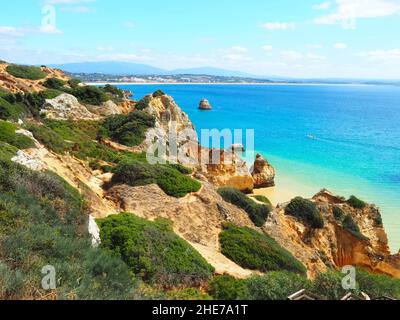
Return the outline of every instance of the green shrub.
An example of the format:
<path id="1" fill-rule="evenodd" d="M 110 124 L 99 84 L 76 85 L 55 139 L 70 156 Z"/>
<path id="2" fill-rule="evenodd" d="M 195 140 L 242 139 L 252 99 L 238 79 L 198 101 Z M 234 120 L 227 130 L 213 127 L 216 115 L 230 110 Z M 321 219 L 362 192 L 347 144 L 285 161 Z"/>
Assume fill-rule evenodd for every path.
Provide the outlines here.
<path id="1" fill-rule="evenodd" d="M 219 188 L 218 192 L 224 200 L 235 205 L 240 208 L 247 212 L 250 218 L 256 226 L 261 227 L 265 224 L 270 212 L 268 206 L 264 205 L 260 205 L 258 204 L 250 198 L 240 191 L 236 189 L 228 187 Z"/>
<path id="2" fill-rule="evenodd" d="M 15 121 L 21 118 L 23 118 L 29 113 L 24 105 L 20 103 L 16 103 L 15 101 L 15 97 L 11 94 L 7 97 L 0 97 L 0 119 L 6 120 L 10 119 L 11 120 L 15 120 Z M 10 102 L 10 100 L 14 100 L 14 102 Z M 13 97 L 14 99 L 10 98 Z"/>
<path id="3" fill-rule="evenodd" d="M 212 297 L 207 294 L 202 292 L 198 289 L 194 288 L 187 288 L 185 289 L 175 290 L 167 292 L 167 299 L 170 300 L 178 300 L 183 301 L 181 300 L 188 301 L 203 301 L 212 300 Z"/>
<path id="4" fill-rule="evenodd" d="M 246 296 L 241 299 L 250 300 L 286 300 L 290 295 L 303 289 L 309 289 L 311 286 L 311 282 L 306 277 L 289 272 L 271 272 L 263 276 L 255 276 L 251 277 L 245 281 L 247 290 L 246 291 Z"/>
<path id="5" fill-rule="evenodd" d="M 44 82 L 44 86 L 50 89 L 54 89 L 58 90 L 63 88 L 65 86 L 66 82 L 63 80 L 56 78 L 49 78 Z"/>
<path id="6" fill-rule="evenodd" d="M 336 220 L 340 221 L 344 221 L 343 220 L 346 215 L 346 214 L 343 210 L 343 209 L 337 206 L 334 206 L 332 210 L 334 216 Z"/>
<path id="7" fill-rule="evenodd" d="M 127 115 L 119 115 L 111 117 L 106 120 L 103 125 L 103 129 L 100 134 L 105 137 L 109 137 L 119 143 L 124 145 L 131 146 L 137 146 L 141 144 L 145 139 L 147 130 L 155 126 L 155 118 L 141 111 L 135 111 Z"/>
<path id="8" fill-rule="evenodd" d="M 342 224 L 343 228 L 350 232 L 353 235 L 358 238 L 362 240 L 366 240 L 369 238 L 367 238 L 363 235 L 362 234 L 359 227 L 355 222 L 350 214 L 347 214 L 343 220 Z"/>
<path id="9" fill-rule="evenodd" d="M 159 97 L 164 96 L 165 94 L 162 90 L 158 90 L 154 92 L 152 96 L 154 97 L 152 98 L 156 98 Z"/>
<path id="10" fill-rule="evenodd" d="M 285 210 L 285 214 L 290 215 L 296 217 L 304 223 L 309 226 L 313 228 L 324 228 L 324 221 L 321 214 L 318 210 L 315 204 L 309 200 L 297 197 L 291 201 L 288 205 Z"/>
<path id="11" fill-rule="evenodd" d="M 81 82 L 79 79 L 70 79 L 69 81 L 68 79 L 68 85 L 72 88 L 70 89 L 74 89 L 78 87 Z"/>
<path id="12" fill-rule="evenodd" d="M 271 211 L 273 210 L 273 206 L 270 200 L 266 197 L 262 195 L 256 195 L 252 197 L 254 198 L 258 201 L 264 203 L 270 210 Z"/>
<path id="13" fill-rule="evenodd" d="M 68 151 L 69 152 L 78 158 L 84 160 L 101 160 L 113 163 L 120 161 L 123 157 L 121 154 L 104 145 L 100 144 L 96 141 L 97 133 L 100 127 L 100 123 L 93 121 L 66 121 L 46 120 L 44 125 L 30 125 L 28 128 L 33 134 L 35 138 L 51 150 L 57 153 L 61 154 Z"/>
<path id="14" fill-rule="evenodd" d="M 368 205 L 365 202 L 361 200 L 354 196 L 351 196 L 347 201 L 348 204 L 352 207 L 356 209 L 363 209 Z"/>
<path id="15" fill-rule="evenodd" d="M 16 131 L 17 128 L 14 124 L 0 120 L 0 142 L 8 143 L 10 145 L 15 147 L 19 149 L 27 149 L 33 147 L 34 147 L 34 142 L 30 138 L 26 136 L 21 134 L 17 134 Z"/>
<path id="16" fill-rule="evenodd" d="M 163 167 L 159 172 L 157 176 L 157 183 L 159 186 L 167 195 L 178 198 L 186 196 L 189 193 L 197 192 L 201 189 L 201 184 L 197 181 L 188 176 L 185 175 L 174 169 L 171 169 L 167 167 Z"/>
<path id="17" fill-rule="evenodd" d="M 375 224 L 380 227 L 383 226 L 383 222 L 382 217 L 383 216 L 379 215 L 375 217 L 374 216 L 374 220 L 373 218 Z"/>
<path id="18" fill-rule="evenodd" d="M 306 270 L 303 264 L 296 259 L 292 254 L 283 248 L 273 239 L 267 235 L 245 227 L 238 227 L 228 223 L 220 235 L 221 251 L 224 255 L 241 266 L 246 268 L 263 272 L 287 270 L 296 273 L 305 274 Z"/>
<path id="19" fill-rule="evenodd" d="M 32 93 L 28 93 L 24 95 L 19 95 L 21 96 L 17 97 L 17 101 L 21 101 L 27 108 L 31 114 L 33 116 L 37 118 L 41 117 L 40 116 L 40 112 L 42 109 L 47 99 L 53 99 L 63 93 L 64 92 L 57 90 L 53 89 L 49 89 L 44 91 Z"/>
<path id="20" fill-rule="evenodd" d="M 217 276 L 212 279 L 209 284 L 208 292 L 214 299 L 219 300 L 238 300 L 242 298 L 246 295 L 246 282 L 243 280 L 238 280 L 232 277 L 227 275 Z"/>
<path id="21" fill-rule="evenodd" d="M 39 141 L 49 149 L 59 154 L 63 154 L 69 147 L 68 143 L 66 143 L 62 137 L 46 125 L 30 125 L 28 128 L 35 138 Z"/>
<path id="22" fill-rule="evenodd" d="M 97 87 L 93 86 L 84 86 L 82 87 L 78 86 L 70 90 L 66 90 L 66 92 L 71 94 L 75 96 L 81 103 L 86 104 L 98 106 L 107 101 L 110 100 L 109 96 L 101 89 Z"/>
<path id="23" fill-rule="evenodd" d="M 10 145 L 10 144 L 0 141 L 0 159 L 10 160 L 13 157 L 17 154 L 18 148 L 15 147 Z"/>
<path id="24" fill-rule="evenodd" d="M 379 298 L 384 296 L 388 296 L 395 299 L 400 299 L 400 280 L 385 275 L 371 274 L 361 269 L 357 269 L 356 278 L 359 286 L 361 290 L 369 295 L 373 299 Z"/>
<path id="25" fill-rule="evenodd" d="M 50 265 L 55 267 L 59 281 L 54 292 L 58 299 L 126 299 L 130 297 L 134 286 L 126 264 L 117 257 L 113 257 L 100 249 L 92 249 L 87 229 L 87 217 L 83 200 L 77 191 L 67 184 L 64 180 L 52 173 L 35 172 L 9 161 L 0 160 L 0 258 L 4 262 L 0 264 L 0 295 L 2 299 L 41 299 L 48 293 L 41 289 L 40 284 L 42 276 L 41 271 L 43 266 Z"/>
<path id="26" fill-rule="evenodd" d="M 137 110 L 142 111 L 149 107 L 150 102 L 151 100 L 151 96 L 147 96 L 145 97 L 139 101 L 137 103 L 135 107 Z"/>
<path id="27" fill-rule="evenodd" d="M 200 191 L 201 184 L 197 181 L 183 174 L 174 168 L 167 165 L 151 165 L 146 162 L 138 160 L 127 159 L 118 164 L 118 166 L 113 170 L 114 174 L 111 183 L 108 187 L 110 187 L 115 184 L 126 184 L 132 186 L 141 186 L 156 183 L 166 194 L 177 198 L 186 196 L 189 193 Z"/>
<path id="28" fill-rule="evenodd" d="M 29 66 L 17 65 L 13 64 L 8 66 L 7 65 L 6 71 L 13 76 L 19 78 L 33 80 L 38 80 L 42 79 L 46 77 L 46 73 L 41 70 L 41 68 L 33 66 Z"/>
<path id="29" fill-rule="evenodd" d="M 124 92 L 120 89 L 115 86 L 108 84 L 107 84 L 102 88 L 103 90 L 103 91 L 107 93 L 116 98 L 121 99 L 124 97 Z"/>
<path id="30" fill-rule="evenodd" d="M 198 286 L 210 279 L 213 273 L 213 269 L 189 244 L 174 233 L 170 222 L 162 219 L 158 219 L 154 222 L 145 220 L 128 213 L 121 214 L 98 220 L 101 232 L 102 247 L 117 256 L 121 257 L 127 264 L 132 272 L 147 282 L 167 288 L 181 286 Z"/>
<path id="31" fill-rule="evenodd" d="M 349 292 L 343 289 L 342 282 L 344 274 L 336 271 L 329 271 L 327 272 L 318 274 L 314 280 L 312 286 L 311 292 L 320 296 L 321 297 L 331 300 L 339 300 L 343 297 Z M 353 293 L 358 294 L 358 289 Z"/>

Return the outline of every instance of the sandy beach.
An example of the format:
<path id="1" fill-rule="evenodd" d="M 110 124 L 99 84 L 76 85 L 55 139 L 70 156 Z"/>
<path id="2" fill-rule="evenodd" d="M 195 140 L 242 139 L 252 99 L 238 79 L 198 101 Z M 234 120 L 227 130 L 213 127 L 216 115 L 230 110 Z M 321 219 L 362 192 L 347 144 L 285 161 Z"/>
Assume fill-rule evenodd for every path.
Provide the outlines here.
<path id="1" fill-rule="evenodd" d="M 304 184 L 304 183 L 297 181 L 293 178 L 282 173 L 278 173 L 276 180 L 276 185 L 275 187 L 256 189 L 254 190 L 253 195 L 262 195 L 267 197 L 271 202 L 275 206 L 279 204 L 288 202 L 295 197 L 300 196 L 307 198 L 310 198 L 319 192 L 318 188 L 312 187 Z"/>

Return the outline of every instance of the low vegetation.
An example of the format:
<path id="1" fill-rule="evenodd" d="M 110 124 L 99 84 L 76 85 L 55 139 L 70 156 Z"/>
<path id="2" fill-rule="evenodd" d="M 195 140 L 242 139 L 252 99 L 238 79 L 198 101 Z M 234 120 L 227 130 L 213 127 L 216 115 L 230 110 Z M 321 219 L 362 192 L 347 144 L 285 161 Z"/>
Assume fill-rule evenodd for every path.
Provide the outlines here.
<path id="1" fill-rule="evenodd" d="M 285 214 L 293 216 L 297 218 L 304 223 L 310 227 L 316 229 L 324 227 L 324 222 L 323 218 L 321 214 L 318 210 L 315 204 L 311 201 L 300 197 L 296 197 L 289 203 L 285 210 Z"/>
<path id="2" fill-rule="evenodd" d="M 90 105 L 99 106 L 103 103 L 108 101 L 110 98 L 102 89 L 94 86 L 77 86 L 70 90 L 65 90 L 65 92 L 70 94 L 76 97 L 82 104 L 86 104 Z"/>
<path id="3" fill-rule="evenodd" d="M 33 134 L 35 138 L 51 150 L 57 153 L 62 154 L 68 152 L 80 159 L 89 161 L 94 160 L 101 160 L 113 163 L 119 162 L 123 158 L 122 154 L 104 145 L 100 144 L 96 141 L 97 133 L 101 125 L 99 122 L 93 121 L 78 121 L 46 120 L 43 125 L 29 125 L 28 128 Z"/>
<path id="4" fill-rule="evenodd" d="M 179 171 L 175 165 L 151 165 L 144 161 L 129 159 L 127 159 L 118 164 L 118 166 L 113 170 L 114 174 L 111 183 L 108 187 L 117 184 L 126 184 L 132 186 L 141 186 L 151 184 L 156 184 L 168 195 L 179 198 L 185 196 L 189 193 L 200 191 L 201 184 L 197 181 Z"/>
<path id="5" fill-rule="evenodd" d="M 304 276 L 303 276 L 289 272 L 281 271 L 269 273 L 263 276 L 254 276 L 246 280 L 246 287 L 247 287 L 245 299 L 250 300 L 286 300 L 291 295 L 303 289 L 307 289 L 311 287 L 311 282 Z"/>
<path id="6" fill-rule="evenodd" d="M 17 128 L 14 124 L 0 120 L 0 142 L 6 143 L 17 148 L 18 149 L 26 149 L 30 148 L 34 146 L 34 142 L 28 137 L 24 135 L 16 133 Z"/>
<path id="7" fill-rule="evenodd" d="M 122 102 L 125 95 L 124 94 L 123 90 L 120 89 L 115 86 L 107 84 L 102 88 L 101 88 L 106 94 L 110 96 L 113 101 L 118 104 Z"/>
<path id="8" fill-rule="evenodd" d="M 151 96 L 147 96 L 145 97 L 139 101 L 137 103 L 135 107 L 138 110 L 142 111 L 148 108 L 151 100 Z"/>
<path id="9" fill-rule="evenodd" d="M 61 79 L 55 78 L 50 78 L 46 80 L 43 85 L 48 88 L 50 89 L 54 89 L 58 90 L 63 89 L 63 88 L 66 84 L 66 82 Z"/>
<path id="10" fill-rule="evenodd" d="M 162 287 L 171 288 L 182 286 L 198 286 L 208 281 L 211 277 L 214 270 L 202 257 L 199 253 L 192 248 L 188 243 L 179 237 L 173 231 L 172 224 L 169 220 L 159 219 L 153 222 L 145 220 L 128 213 L 124 213 L 119 215 L 111 216 L 105 219 L 101 219 L 97 221 L 101 230 L 102 248 L 103 248 L 117 257 L 121 257 L 127 264 L 132 272 L 146 282 Z"/>
<path id="11" fill-rule="evenodd" d="M 347 291 L 342 287 L 343 274 L 337 271 L 330 270 L 325 273 L 318 274 L 314 280 L 310 281 L 304 276 L 285 271 L 273 272 L 268 273 L 262 276 L 254 276 L 244 280 L 239 280 L 226 276 L 216 277 L 210 283 L 208 292 L 214 299 L 221 300 L 285 300 L 292 294 L 302 289 L 308 290 L 322 299 L 331 300 L 339 300 L 350 292 L 354 295 L 361 297 L 361 291 L 369 295 L 371 299 L 377 299 L 383 297 L 390 297 L 396 299 L 400 299 L 400 280 L 384 275 L 371 274 L 361 269 L 357 269 L 356 278 L 357 281 L 355 290 Z"/>
<path id="12" fill-rule="evenodd" d="M 339 222 L 343 221 L 343 220 L 346 215 L 346 214 L 343 209 L 338 206 L 334 206 L 332 210 L 334 216 L 336 220 L 341 221 Z"/>
<path id="13" fill-rule="evenodd" d="M 286 270 L 296 273 L 305 274 L 306 270 L 303 264 L 296 259 L 291 253 L 284 249 L 273 239 L 267 235 L 245 227 L 240 227 L 230 224 L 226 224 L 223 231 L 220 235 L 221 251 L 224 255 L 242 267 L 263 272 Z"/>
<path id="14" fill-rule="evenodd" d="M 38 80 L 42 79 L 46 77 L 46 73 L 41 70 L 41 68 L 33 66 L 28 66 L 12 64 L 8 66 L 7 65 L 6 71 L 11 75 L 17 78 L 19 78 L 31 80 Z"/>
<path id="15" fill-rule="evenodd" d="M 29 113 L 25 105 L 20 103 L 17 103 L 14 99 L 14 95 L 4 96 L 3 97 L 0 92 L 0 119 L 7 120 L 12 120 L 16 121 L 21 118 L 23 118 Z"/>
<path id="16" fill-rule="evenodd" d="M 101 137 L 108 137 L 117 142 L 124 145 L 129 146 L 137 146 L 141 144 L 145 139 L 147 130 L 155 126 L 155 118 L 148 114 L 141 111 L 135 111 L 127 115 L 118 115 L 111 117 L 107 118 L 102 127 L 101 134 L 100 132 Z"/>
<path id="17" fill-rule="evenodd" d="M 152 94 L 153 98 L 155 98 L 160 97 L 165 95 L 165 94 L 162 90 L 158 90 L 156 91 Z"/>
<path id="18" fill-rule="evenodd" d="M 348 204 L 352 207 L 356 209 L 363 209 L 368 205 L 365 202 L 361 200 L 354 196 L 351 196 L 347 201 Z"/>
<path id="19" fill-rule="evenodd" d="M 266 197 L 262 195 L 254 195 L 256 196 L 251 196 L 255 199 L 260 202 L 264 203 L 269 209 L 271 211 L 273 210 L 273 206 L 270 200 Z"/>
<path id="20" fill-rule="evenodd" d="M 256 226 L 261 227 L 264 225 L 269 215 L 270 211 L 269 207 L 266 205 L 260 205 L 240 191 L 236 189 L 228 187 L 219 188 L 218 192 L 224 200 L 235 205 L 240 208 L 247 212 L 250 218 Z"/>
<path id="21" fill-rule="evenodd" d="M 51 297 L 59 299 L 126 299 L 132 296 L 135 285 L 135 281 L 131 277 L 127 266 L 122 260 L 107 253 L 100 249 L 92 248 L 86 225 L 87 217 L 84 204 L 78 192 L 72 188 L 63 180 L 54 174 L 34 172 L 14 163 L 4 160 L 0 160 L 0 299 L 47 299 Z M 40 285 L 42 277 L 42 268 L 49 265 L 55 267 L 58 288 L 50 292 L 43 290 Z"/>
<path id="22" fill-rule="evenodd" d="M 223 275 L 221 276 L 217 276 L 212 279 L 209 283 L 208 293 L 216 300 L 230 300 L 230 301 L 243 299 L 247 294 L 247 280 L 239 280 L 227 275 Z"/>
<path id="23" fill-rule="evenodd" d="M 343 228 L 350 232 L 353 235 L 358 238 L 362 240 L 367 240 L 368 238 L 364 236 L 361 232 L 359 227 L 355 222 L 350 214 L 349 214 L 345 216 L 342 222 L 342 224 Z"/>

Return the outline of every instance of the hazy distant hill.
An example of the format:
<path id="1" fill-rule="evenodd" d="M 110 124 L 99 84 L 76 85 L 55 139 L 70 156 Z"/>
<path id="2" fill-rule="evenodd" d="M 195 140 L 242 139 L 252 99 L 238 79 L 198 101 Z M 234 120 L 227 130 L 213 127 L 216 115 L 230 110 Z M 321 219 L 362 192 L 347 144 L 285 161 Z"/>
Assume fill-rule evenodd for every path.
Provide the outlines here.
<path id="1" fill-rule="evenodd" d="M 200 67 L 200 68 L 178 69 L 170 71 L 173 74 L 182 74 L 203 75 L 220 76 L 229 77 L 256 77 L 254 76 L 244 72 L 229 70 L 219 68 L 209 67 Z"/>
<path id="2" fill-rule="evenodd" d="M 72 63 L 55 65 L 51 65 L 51 67 L 58 68 L 70 73 L 97 73 L 101 74 L 124 75 L 153 75 L 157 74 L 163 75 L 169 73 L 165 70 L 161 69 L 150 66 L 149 65 L 125 62 L 107 61 L 101 62 L 90 62 Z"/>
<path id="3" fill-rule="evenodd" d="M 154 67 L 149 65 L 125 62 L 107 61 L 101 62 L 86 62 L 51 65 L 51 67 L 58 68 L 70 73 L 88 73 L 93 74 L 97 73 L 101 74 L 118 75 L 175 75 L 184 74 L 203 75 L 235 77 L 255 77 L 251 75 L 243 72 L 210 67 L 193 68 L 185 69 L 167 70 Z"/>

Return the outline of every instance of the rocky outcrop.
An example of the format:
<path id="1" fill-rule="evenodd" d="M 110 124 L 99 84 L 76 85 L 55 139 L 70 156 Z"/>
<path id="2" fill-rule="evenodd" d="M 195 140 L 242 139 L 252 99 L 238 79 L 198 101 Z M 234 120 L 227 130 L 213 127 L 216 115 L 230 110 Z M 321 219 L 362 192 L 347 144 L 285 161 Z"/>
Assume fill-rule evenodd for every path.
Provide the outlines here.
<path id="1" fill-rule="evenodd" d="M 293 217 L 284 214 L 285 205 L 278 206 L 271 214 L 263 229 L 307 266 L 309 277 L 313 277 L 319 272 L 323 272 L 330 268 L 340 268 L 347 265 L 361 266 L 373 272 L 381 273 L 400 278 L 400 258 L 389 253 L 388 240 L 382 225 L 375 223 L 380 215 L 379 210 L 374 206 L 370 205 L 361 210 L 352 208 L 340 199 L 324 189 L 313 198 L 325 221 L 324 229 L 311 229 Z M 355 236 L 343 227 L 341 223 L 333 215 L 334 206 L 340 206 L 345 213 L 350 215 L 360 228 L 361 232 L 367 239 L 362 239 Z"/>
<path id="2" fill-rule="evenodd" d="M 117 105 L 116 103 L 111 100 L 109 100 L 98 106 L 88 105 L 87 108 L 91 113 L 101 117 L 108 117 L 120 114 L 127 114 L 133 111 L 133 101 L 124 100 L 122 103 Z"/>
<path id="3" fill-rule="evenodd" d="M 216 269 L 221 274 L 227 273 L 240 278 L 248 276 L 252 274 L 252 272 L 239 267 L 220 253 L 219 235 L 222 230 L 222 224 L 228 221 L 236 224 L 240 226 L 246 226 L 255 228 L 245 212 L 226 202 L 220 197 L 211 184 L 204 182 L 201 190 L 198 192 L 179 199 L 167 195 L 156 185 L 151 185 L 135 187 L 124 185 L 117 185 L 108 190 L 106 196 L 108 200 L 114 202 L 117 207 L 118 211 L 133 212 L 140 217 L 151 220 L 158 218 L 165 218 L 174 222 L 174 228 L 175 232 L 195 246 L 199 251 Z"/>
<path id="4" fill-rule="evenodd" d="M 199 140 L 193 125 L 186 113 L 184 113 L 171 97 L 166 95 L 155 97 L 148 95 L 148 106 L 144 111 L 156 117 L 156 127 L 147 131 L 146 140 L 140 147 L 141 151 L 146 151 L 157 141 L 168 147 L 172 146 L 170 133 L 173 132 L 172 138 L 177 142 L 173 144 L 178 147 L 179 153 L 185 160 L 182 164 L 192 168 L 210 182 L 217 186 L 229 186 L 234 187 L 245 192 L 251 192 L 254 187 L 254 182 L 247 165 L 239 156 L 237 152 L 233 152 L 226 150 L 217 150 L 200 147 Z M 219 156 L 219 161 L 212 161 L 213 157 L 213 152 L 217 152 L 217 159 Z M 179 163 L 181 158 L 177 158 Z M 229 157 L 229 161 L 225 160 Z"/>
<path id="5" fill-rule="evenodd" d="M 271 187 L 275 186 L 275 169 L 259 154 L 257 154 L 255 162 L 252 169 L 252 176 L 254 180 L 254 187 L 257 188 L 262 188 Z"/>
<path id="6" fill-rule="evenodd" d="M 251 193 L 254 188 L 254 182 L 247 165 L 243 160 L 234 153 L 223 150 L 214 150 L 212 149 L 208 151 L 209 153 L 209 158 L 204 173 L 208 180 L 217 187 L 222 187 L 226 186 L 235 188 L 247 193 Z M 216 151 L 220 159 L 216 164 L 213 159 L 213 155 Z"/>
<path id="7" fill-rule="evenodd" d="M 100 117 L 90 112 L 84 105 L 80 104 L 77 98 L 69 94 L 64 93 L 53 99 L 47 99 L 40 113 L 46 117 L 46 118 L 56 120 L 66 120 L 70 119 L 75 120 L 99 120 Z"/>
<path id="8" fill-rule="evenodd" d="M 203 101 L 202 99 L 199 105 L 199 109 L 201 110 L 203 110 L 207 111 L 212 110 L 212 106 L 211 105 L 207 99 L 203 99 Z"/>
<path id="9" fill-rule="evenodd" d="M 23 79 L 17 78 L 9 74 L 6 70 L 8 64 L 0 64 L 0 87 L 5 89 L 13 93 L 24 92 L 36 92 L 41 91 L 46 89 L 43 85 L 46 79 L 53 78 L 57 78 L 66 81 L 70 79 L 66 76 L 64 72 L 58 69 L 51 68 L 45 67 L 41 67 L 42 71 L 47 75 L 44 79 L 36 80 Z"/>

